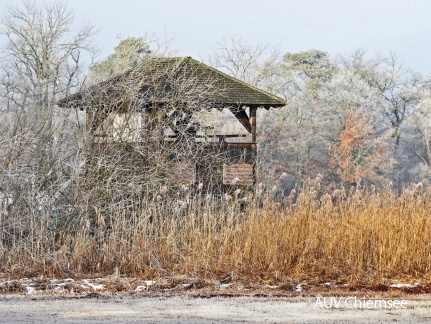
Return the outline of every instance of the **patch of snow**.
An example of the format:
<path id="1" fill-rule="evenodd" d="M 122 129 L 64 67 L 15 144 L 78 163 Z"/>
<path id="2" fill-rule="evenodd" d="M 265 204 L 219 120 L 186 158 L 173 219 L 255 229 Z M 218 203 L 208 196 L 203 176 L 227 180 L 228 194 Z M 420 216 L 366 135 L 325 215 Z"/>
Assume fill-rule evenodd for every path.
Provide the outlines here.
<path id="1" fill-rule="evenodd" d="M 390 285 L 390 287 L 397 288 L 413 288 L 418 286 L 420 284 L 416 283 L 414 285 L 410 284 L 394 284 Z"/>
<path id="2" fill-rule="evenodd" d="M 89 286 L 90 287 L 94 290 L 100 290 L 104 289 L 105 285 L 101 284 L 94 284 L 89 281 L 90 280 L 84 279 L 83 281 L 85 285 Z M 81 286 L 83 286 L 82 284 Z"/>
<path id="3" fill-rule="evenodd" d="M 59 284 L 55 284 L 54 286 L 54 290 L 56 291 L 63 290 L 65 285 L 67 284 L 65 283 L 61 283 Z"/>
<path id="4" fill-rule="evenodd" d="M 191 284 L 189 283 L 187 283 L 182 285 L 184 286 L 182 287 L 187 288 L 191 286 Z"/>
<path id="5" fill-rule="evenodd" d="M 324 285 L 329 286 L 332 284 L 329 282 L 325 282 Z"/>
<path id="6" fill-rule="evenodd" d="M 30 285 L 24 284 L 23 285 L 26 289 L 28 294 L 33 294 L 36 290 L 35 288 Z"/>
<path id="7" fill-rule="evenodd" d="M 270 286 L 272 285 L 268 286 L 270 289 L 276 289 L 279 287 L 275 285 L 276 286 Z"/>
<path id="8" fill-rule="evenodd" d="M 299 284 L 295 286 L 295 290 L 298 292 L 302 291 L 303 289 L 301 285 L 302 284 Z"/>
<path id="9" fill-rule="evenodd" d="M 229 287 L 230 287 L 231 284 L 222 284 L 218 287 L 221 289 L 225 289 Z"/>
<path id="10" fill-rule="evenodd" d="M 147 289 L 147 286 L 137 286 L 135 290 L 135 292 L 138 292 L 143 291 Z"/>
<path id="11" fill-rule="evenodd" d="M 138 292 L 143 291 L 148 289 L 148 287 L 153 285 L 156 284 L 156 281 L 150 280 L 145 280 L 143 281 L 144 285 L 140 286 L 137 286 L 136 290 L 135 288 L 135 292 Z"/>

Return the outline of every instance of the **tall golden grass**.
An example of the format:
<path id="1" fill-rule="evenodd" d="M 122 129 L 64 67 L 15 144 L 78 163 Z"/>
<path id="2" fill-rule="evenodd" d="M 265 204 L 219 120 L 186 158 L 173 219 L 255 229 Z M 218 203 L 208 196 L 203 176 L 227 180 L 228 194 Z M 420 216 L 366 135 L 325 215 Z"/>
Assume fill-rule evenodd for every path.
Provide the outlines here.
<path id="1" fill-rule="evenodd" d="M 36 224 L 29 236 L 12 246 L 0 245 L 2 271 L 12 276 L 36 275 L 59 276 L 69 276 L 79 274 L 106 274 L 119 273 L 129 276 L 152 278 L 178 275 L 217 278 L 227 275 L 254 281 L 261 280 L 283 280 L 287 278 L 307 278 L 356 282 L 383 281 L 397 279 L 429 279 L 431 272 L 431 192 L 420 188 L 405 190 L 399 196 L 390 190 L 380 193 L 371 190 L 357 189 L 349 191 L 339 190 L 319 196 L 311 186 L 306 187 L 279 205 L 268 200 L 261 206 L 257 199 L 252 199 L 244 208 L 234 199 L 220 203 L 209 203 L 206 198 L 197 195 L 186 201 L 169 200 L 160 196 L 134 211 L 112 210 L 112 215 L 97 214 L 96 223 L 92 227 L 85 223 L 59 235 L 53 236 L 40 224 Z M 109 217 L 111 224 L 106 225 Z"/>

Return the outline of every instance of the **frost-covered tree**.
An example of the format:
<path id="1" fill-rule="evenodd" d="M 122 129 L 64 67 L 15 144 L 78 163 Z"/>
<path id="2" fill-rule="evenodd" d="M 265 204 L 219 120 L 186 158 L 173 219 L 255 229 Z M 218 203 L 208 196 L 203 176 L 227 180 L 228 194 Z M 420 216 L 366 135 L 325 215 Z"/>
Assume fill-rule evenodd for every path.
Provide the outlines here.
<path id="1" fill-rule="evenodd" d="M 279 66 L 280 72 L 288 82 L 289 87 L 284 87 L 284 97 L 289 98 L 289 103 L 285 108 L 270 112 L 265 118 L 264 123 L 261 147 L 261 152 L 268 161 L 276 162 L 279 169 L 292 174 L 298 179 L 302 180 L 323 171 L 326 164 L 326 156 L 324 140 L 325 122 L 328 118 L 319 106 L 319 96 L 318 92 L 324 83 L 328 81 L 335 68 L 326 52 L 315 50 L 293 54 L 288 53 L 283 56 L 283 63 Z"/>
<path id="2" fill-rule="evenodd" d="M 406 122 L 405 132 L 402 134 L 401 139 L 402 146 L 404 147 L 405 155 L 410 162 L 409 164 L 405 163 L 406 172 L 408 177 L 407 181 L 420 181 L 430 183 L 431 179 L 431 91 L 428 87 L 424 87 L 420 92 L 420 100 L 406 118 L 405 124 Z"/>
<path id="3" fill-rule="evenodd" d="M 381 108 L 394 131 L 393 135 L 396 148 L 398 148 L 403 131 L 405 119 L 410 112 L 418 102 L 422 78 L 420 74 L 404 68 L 397 55 L 393 53 L 386 57 L 379 55 L 373 58 L 366 58 L 366 51 L 362 50 L 357 50 L 352 55 L 339 58 L 342 68 L 352 70 L 373 88 L 376 89 L 384 100 L 384 104 Z"/>
<path id="4" fill-rule="evenodd" d="M 296 80 L 295 84 L 297 89 L 301 91 L 307 90 L 307 88 L 312 89 L 313 95 L 316 105 L 318 105 L 318 87 L 330 78 L 331 73 L 335 70 L 335 66 L 331 62 L 328 53 L 323 51 L 313 49 L 308 51 L 296 53 L 286 53 L 283 58 L 284 66 L 283 66 L 285 70 L 296 74 Z"/>
<path id="5" fill-rule="evenodd" d="M 394 151 L 390 137 L 393 131 L 381 108 L 385 103 L 378 90 L 372 87 L 351 69 L 346 69 L 338 71 L 324 87 L 322 93 L 321 108 L 326 111 L 326 115 L 331 117 L 327 120 L 326 132 L 325 136 L 328 143 L 329 170 L 334 175 L 336 180 L 349 183 L 354 183 L 356 178 L 362 178 L 369 183 L 382 184 L 388 178 L 392 171 Z"/>

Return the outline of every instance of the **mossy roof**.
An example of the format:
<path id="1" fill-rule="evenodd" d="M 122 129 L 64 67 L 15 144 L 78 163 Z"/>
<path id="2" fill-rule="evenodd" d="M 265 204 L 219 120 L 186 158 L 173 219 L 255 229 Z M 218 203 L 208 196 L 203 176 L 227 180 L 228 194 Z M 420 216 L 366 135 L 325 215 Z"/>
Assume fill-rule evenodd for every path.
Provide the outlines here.
<path id="1" fill-rule="evenodd" d="M 147 59 L 139 66 L 113 78 L 83 90 L 59 101 L 58 105 L 62 107 L 72 107 L 89 108 L 99 105 L 111 105 L 113 101 L 124 102 L 127 93 L 134 92 L 145 93 L 149 102 L 162 103 L 174 99 L 178 94 L 178 88 L 182 88 L 183 92 L 179 101 L 193 100 L 194 96 L 209 96 L 209 100 L 219 107 L 228 106 L 255 106 L 267 108 L 273 107 L 275 108 L 285 106 L 286 102 L 278 97 L 230 76 L 190 57 L 179 57 L 177 58 L 155 58 Z M 186 91 L 194 88 L 198 91 Z M 185 91 L 189 94 L 184 95 Z"/>

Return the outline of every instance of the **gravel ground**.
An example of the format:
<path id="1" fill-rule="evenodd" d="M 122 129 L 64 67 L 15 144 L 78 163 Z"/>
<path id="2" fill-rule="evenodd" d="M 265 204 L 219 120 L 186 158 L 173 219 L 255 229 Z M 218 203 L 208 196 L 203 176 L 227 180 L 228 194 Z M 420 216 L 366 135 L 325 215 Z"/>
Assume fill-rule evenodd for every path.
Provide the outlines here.
<path id="1" fill-rule="evenodd" d="M 367 309 L 354 307 L 346 301 L 346 295 L 341 301 L 340 305 L 334 305 L 329 309 L 323 308 L 324 302 L 328 306 L 331 301 L 330 297 L 275 297 L 218 297 L 204 298 L 196 296 L 150 297 L 135 295 L 116 295 L 110 296 L 98 294 L 90 294 L 86 296 L 75 297 L 67 296 L 56 296 L 6 295 L 0 296 L 0 323 L 235 323 L 239 322 L 272 323 L 383 323 L 393 322 L 406 323 L 431 323 L 431 295 L 413 296 L 409 299 L 391 299 L 400 301 L 405 300 L 404 308 L 377 308 Z M 332 301 L 336 303 L 340 299 L 333 297 Z"/>

